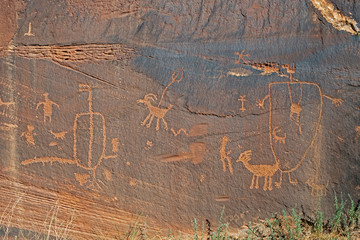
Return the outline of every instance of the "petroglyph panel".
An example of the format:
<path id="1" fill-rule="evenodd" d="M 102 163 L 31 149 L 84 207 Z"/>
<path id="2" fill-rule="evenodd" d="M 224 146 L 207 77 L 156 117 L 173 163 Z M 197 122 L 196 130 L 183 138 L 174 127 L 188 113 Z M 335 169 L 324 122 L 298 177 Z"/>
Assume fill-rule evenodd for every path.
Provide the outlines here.
<path id="1" fill-rule="evenodd" d="M 14 226 L 37 232 L 52 205 L 56 205 L 65 212 L 77 211 L 71 232 L 81 240 L 96 237 L 115 238 L 115 229 L 125 232 L 140 213 L 149 228 L 159 235 L 168 236 L 159 229 L 170 228 L 174 231 L 193 232 L 191 222 L 194 218 L 212 226 L 217 223 L 221 210 L 225 205 L 225 218 L 235 230 L 257 217 L 264 219 L 288 207 L 300 206 L 310 216 L 317 207 L 319 195 L 325 218 L 333 206 L 334 193 L 350 194 L 356 202 L 360 197 L 359 189 L 360 99 L 359 42 L 356 36 L 360 3 L 352 4 L 335 0 L 270 2 L 248 0 L 244 1 L 97 1 L 66 0 L 56 2 L 41 0 L 30 3 L 8 0 L 0 18 L 0 195 L 0 215 L 12 202 L 16 205 Z M 39 213 L 34 221 L 33 212 Z"/>

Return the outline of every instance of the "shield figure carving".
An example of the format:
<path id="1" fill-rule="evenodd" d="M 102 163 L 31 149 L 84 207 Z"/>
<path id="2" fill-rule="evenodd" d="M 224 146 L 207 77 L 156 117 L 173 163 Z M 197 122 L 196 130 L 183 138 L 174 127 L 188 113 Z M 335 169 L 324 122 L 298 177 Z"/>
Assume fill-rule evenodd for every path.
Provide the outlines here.
<path id="1" fill-rule="evenodd" d="M 290 173 L 296 170 L 302 163 L 313 144 L 317 136 L 322 118 L 323 96 L 320 86 L 312 82 L 304 82 L 300 81 L 296 82 L 273 82 L 269 84 L 270 115 L 269 120 L 269 129 L 270 143 L 273 155 L 281 173 L 280 184 L 282 179 L 282 173 L 288 173 L 290 182 Z"/>

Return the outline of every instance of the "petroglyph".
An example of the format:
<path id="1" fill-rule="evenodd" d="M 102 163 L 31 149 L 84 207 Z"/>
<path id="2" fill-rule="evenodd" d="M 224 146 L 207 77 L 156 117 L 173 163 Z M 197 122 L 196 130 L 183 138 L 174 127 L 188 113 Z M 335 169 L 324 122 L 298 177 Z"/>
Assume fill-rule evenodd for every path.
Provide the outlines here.
<path id="1" fill-rule="evenodd" d="M 157 98 L 155 94 L 150 93 L 145 95 L 144 99 L 141 99 L 137 100 L 137 103 L 144 103 L 147 107 L 149 111 L 149 113 L 142 123 L 141 124 L 142 126 L 146 125 L 147 128 L 149 128 L 155 116 L 157 118 L 156 129 L 157 132 L 160 128 L 159 127 L 159 121 L 161 120 L 163 121 L 165 130 L 168 130 L 167 122 L 164 118 L 166 114 L 173 106 L 172 104 L 169 104 L 168 108 L 160 108 L 153 105 L 152 105 L 151 101 L 157 101 Z"/>
<path id="2" fill-rule="evenodd" d="M 150 150 L 153 146 L 153 142 L 149 140 L 148 139 L 146 143 L 147 147 L 145 147 L 146 150 Z"/>
<path id="3" fill-rule="evenodd" d="M 27 125 L 27 130 L 23 132 L 22 131 L 21 137 L 25 137 L 25 139 L 27 143 L 35 146 L 35 141 L 34 136 L 36 136 L 37 135 L 35 131 L 33 130 L 35 129 L 34 126 L 30 125 Z"/>
<path id="4" fill-rule="evenodd" d="M 183 162 L 192 161 L 194 165 L 201 163 L 205 154 L 206 150 L 206 144 L 201 142 L 195 142 L 190 145 L 190 152 L 186 152 L 177 154 L 175 155 L 171 154 L 167 154 L 158 156 L 161 160 L 163 162 L 169 163 L 170 162 L 180 162 L 185 161 Z"/>
<path id="5" fill-rule="evenodd" d="M 335 9 L 335 6 L 328 0 L 311 0 L 311 1 L 316 8 L 320 11 L 322 15 L 334 28 L 338 30 L 342 30 L 348 32 L 353 35 L 359 35 L 359 29 L 357 25 L 358 23 L 353 19 L 349 17 L 342 14 L 339 10 Z"/>
<path id="6" fill-rule="evenodd" d="M 232 152 L 230 151 L 232 150 L 226 151 L 226 147 L 227 143 L 231 140 L 226 136 L 225 135 L 222 139 L 220 150 L 221 162 L 222 160 L 223 167 L 223 171 L 226 172 L 227 168 L 226 162 L 227 160 L 229 170 L 232 175 L 233 173 L 233 168 L 231 160 L 231 157 L 228 155 Z"/>
<path id="7" fill-rule="evenodd" d="M 51 130 L 48 131 L 53 135 L 53 136 L 55 139 L 59 139 L 64 140 L 66 135 L 68 132 L 66 131 L 58 132 L 54 132 Z"/>
<path id="8" fill-rule="evenodd" d="M 120 144 L 118 138 L 113 138 L 112 141 L 112 151 L 113 153 L 117 153 L 119 150 L 119 146 Z"/>
<path id="9" fill-rule="evenodd" d="M 106 180 L 108 181 L 112 181 L 113 180 L 112 175 L 110 171 L 105 169 L 103 172 L 103 174 Z"/>
<path id="10" fill-rule="evenodd" d="M 75 178 L 79 183 L 80 185 L 84 185 L 88 183 L 90 187 L 96 187 L 102 189 L 99 183 L 104 184 L 96 178 L 96 170 L 101 164 L 103 160 L 117 157 L 117 155 L 112 155 L 108 156 L 105 154 L 106 150 L 106 132 L 105 117 L 100 113 L 93 111 L 92 102 L 93 101 L 91 85 L 83 84 L 79 84 L 79 92 L 86 92 L 89 94 L 88 101 L 88 112 L 76 113 L 73 128 L 73 135 L 74 139 L 73 148 L 73 159 L 62 158 L 49 156 L 45 157 L 37 157 L 25 160 L 21 162 L 22 165 L 26 165 L 38 163 L 42 163 L 43 164 L 48 163 L 52 164 L 56 162 L 62 164 L 73 164 L 82 169 L 89 171 L 89 174 L 82 174 L 76 173 Z M 54 137 L 65 138 L 65 132 L 55 133 Z M 27 138 L 31 132 L 31 128 L 23 135 Z M 88 142 L 87 149 L 82 146 L 83 142 Z M 93 144 L 97 146 L 96 150 L 93 149 Z M 43 102 L 44 106 L 47 101 Z M 95 123 L 99 123 L 96 126 Z"/>
<path id="11" fill-rule="evenodd" d="M 28 32 L 23 34 L 25 35 L 23 36 L 34 36 L 36 35 L 31 32 L 32 30 L 32 28 L 31 21 L 28 26 Z"/>
<path id="12" fill-rule="evenodd" d="M 205 123 L 195 124 L 191 129 L 190 128 L 189 135 L 187 136 L 191 137 L 200 136 L 204 135 L 208 133 L 208 130 L 209 124 Z"/>
<path id="13" fill-rule="evenodd" d="M 175 131 L 172 127 L 171 130 L 174 136 L 176 137 L 177 136 L 182 132 L 187 136 L 189 135 L 187 132 L 187 130 L 183 128 L 181 128 L 177 131 Z"/>
<path id="14" fill-rule="evenodd" d="M 176 131 L 175 129 L 171 128 L 171 130 L 174 136 L 177 136 L 182 133 L 187 136 L 190 137 L 192 137 L 204 135 L 208 133 L 208 124 L 204 123 L 200 123 L 202 124 L 197 124 L 193 126 L 190 130 L 191 131 L 186 131 L 188 130 L 184 128 L 180 128 L 180 129 Z"/>
<path id="15" fill-rule="evenodd" d="M 160 128 L 159 123 L 161 119 L 163 121 L 165 130 L 168 130 L 168 126 L 166 120 L 164 119 L 166 114 L 173 106 L 172 104 L 169 104 L 168 108 L 161 108 L 160 106 L 162 102 L 164 95 L 167 90 L 172 84 L 176 82 L 179 83 L 183 78 L 184 74 L 183 69 L 184 71 L 184 67 L 181 68 L 177 69 L 173 72 L 172 76 L 172 80 L 168 85 L 163 91 L 160 99 L 157 105 L 157 106 L 152 105 L 151 101 L 155 102 L 157 101 L 157 97 L 155 94 L 151 93 L 146 94 L 144 98 L 143 99 L 139 99 L 138 98 L 137 103 L 142 103 L 146 105 L 149 111 L 149 113 L 142 123 L 141 124 L 142 126 L 146 125 L 147 128 L 149 128 L 155 116 L 157 118 L 156 129 L 157 132 Z"/>
<path id="16" fill-rule="evenodd" d="M 270 95 L 266 95 L 263 99 L 258 99 L 256 105 L 257 105 L 259 109 L 263 109 L 266 107 L 264 107 L 266 99 L 267 99 L 271 96 Z"/>
<path id="17" fill-rule="evenodd" d="M 216 197 L 215 200 L 215 201 L 220 202 L 226 202 L 230 200 L 230 197 L 226 195 L 220 195 Z"/>
<path id="18" fill-rule="evenodd" d="M 263 99 L 259 99 L 255 102 L 259 109 L 265 109 L 265 101 L 269 100 L 270 109 L 269 116 L 269 130 L 270 144 L 275 161 L 274 165 L 252 165 L 248 163 L 251 155 L 249 151 L 246 155 L 241 154 L 238 161 L 242 161 L 247 169 L 253 173 L 253 180 L 250 188 L 254 187 L 255 176 L 258 183 L 258 176 L 265 176 L 264 190 L 271 190 L 271 178 L 279 169 L 280 175 L 280 179 L 276 186 L 281 188 L 283 173 L 287 173 L 291 184 L 297 184 L 297 180 L 292 180 L 291 175 L 302 163 L 310 150 L 313 146 L 316 138 L 318 134 L 322 117 L 323 105 L 324 98 L 329 99 L 337 107 L 343 103 L 342 99 L 328 96 L 323 93 L 321 88 L 318 84 L 311 82 L 307 82 L 294 79 L 293 75 L 296 71 L 295 63 L 282 65 L 274 63 L 266 64 L 253 64 L 250 60 L 243 60 L 245 64 L 262 71 L 261 75 L 268 75 L 276 72 L 279 76 L 288 78 L 290 81 L 276 82 L 272 82 L 268 84 L 268 93 Z M 289 137 L 285 131 L 282 136 L 278 134 L 284 130 L 283 126 L 275 125 L 279 118 L 274 122 L 273 110 L 275 104 L 279 105 L 278 96 L 272 91 L 277 91 L 277 93 L 282 94 L 286 93 L 286 88 L 290 100 L 289 113 L 289 120 L 294 124 L 298 131 L 299 136 L 303 135 L 304 127 L 309 132 L 308 122 L 302 122 L 302 115 L 304 111 L 302 103 L 303 97 L 303 87 L 306 87 L 306 91 L 313 91 L 318 94 L 317 98 L 318 104 L 318 110 L 313 123 L 314 130 L 311 130 L 312 138 L 308 139 L 309 144 L 304 147 L 302 155 L 290 160 L 281 155 L 282 148 L 277 144 L 288 145 L 285 138 Z M 286 108 L 288 104 L 283 103 L 282 109 Z M 284 69 L 288 75 L 282 73 L 280 69 Z M 286 128 L 292 127 L 292 125 L 285 125 Z M 255 187 L 259 185 L 256 183 Z M 293 165 L 289 162 L 291 161 Z"/>
<path id="19" fill-rule="evenodd" d="M 251 160 L 252 152 L 252 150 L 248 150 L 242 153 L 241 153 L 237 161 L 238 162 L 243 162 L 244 166 L 252 173 L 253 173 L 252 181 L 250 187 L 250 189 L 256 188 L 257 190 L 259 187 L 259 177 L 264 177 L 264 182 L 263 189 L 264 191 L 269 190 L 271 191 L 273 189 L 272 184 L 272 178 L 275 173 L 279 170 L 279 167 L 277 163 L 273 164 L 275 165 L 253 165 L 248 162 Z"/>
<path id="20" fill-rule="evenodd" d="M 356 142 L 360 137 L 360 126 L 356 126 L 355 129 L 356 134 L 355 139 Z"/>
<path id="21" fill-rule="evenodd" d="M 240 95 L 239 99 L 237 100 L 240 101 L 242 105 L 240 109 L 243 113 L 245 110 L 246 110 L 244 106 L 244 102 L 248 100 L 246 100 L 246 95 Z"/>
<path id="22" fill-rule="evenodd" d="M 69 62 L 107 61 L 118 60 L 123 60 L 130 59 L 134 55 L 135 51 L 133 48 L 129 48 L 122 44 L 83 44 L 85 45 L 80 45 L 60 46 L 56 45 L 34 46 L 18 46 L 13 49 L 9 50 L 18 56 L 26 58 L 39 59 L 48 59 L 53 61 L 62 63 Z"/>
<path id="23" fill-rule="evenodd" d="M 315 183 L 314 179 L 310 178 L 306 181 L 306 184 L 310 186 L 312 189 L 312 193 L 311 191 L 312 196 L 319 196 L 320 193 L 320 196 L 326 196 L 327 194 L 327 188 L 329 184 L 329 181 L 327 181 L 326 185 L 322 184 L 319 184 Z"/>
<path id="24" fill-rule="evenodd" d="M 277 134 L 282 130 L 278 128 L 280 127 L 275 127 L 272 132 L 273 139 L 275 140 L 275 143 L 279 143 L 277 142 L 285 144 L 286 137 L 286 133 L 284 133 L 284 135 L 282 137 L 278 135 Z"/>
<path id="25" fill-rule="evenodd" d="M 241 50 L 243 51 L 241 53 L 237 52 L 236 52 L 233 54 L 238 55 L 238 60 L 234 63 L 236 64 L 240 64 L 241 60 L 246 64 L 248 64 L 248 63 L 247 59 L 246 61 L 244 57 L 251 57 L 249 56 L 251 55 L 247 54 L 244 55 L 245 50 Z"/>
<path id="26" fill-rule="evenodd" d="M 11 101 L 7 102 L 4 102 L 0 96 L 0 107 L 3 106 L 5 106 L 6 110 L 9 106 L 14 106 L 15 104 L 16 103 Z"/>
<path id="27" fill-rule="evenodd" d="M 50 122 L 51 122 L 52 112 L 53 111 L 52 106 L 54 105 L 59 108 L 60 108 L 59 105 L 49 99 L 48 95 L 49 95 L 48 93 L 44 93 L 43 95 L 45 99 L 44 102 L 39 102 L 36 107 L 36 111 L 42 104 L 43 106 L 43 113 L 44 117 L 43 121 L 46 122 L 48 120 Z"/>

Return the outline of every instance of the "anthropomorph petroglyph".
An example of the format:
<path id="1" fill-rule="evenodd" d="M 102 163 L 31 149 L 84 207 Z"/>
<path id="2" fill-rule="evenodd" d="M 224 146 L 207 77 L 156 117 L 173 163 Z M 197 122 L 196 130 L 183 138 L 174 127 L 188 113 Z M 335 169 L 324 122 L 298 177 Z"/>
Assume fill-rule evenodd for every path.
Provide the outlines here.
<path id="1" fill-rule="evenodd" d="M 227 151 L 226 148 L 227 143 L 231 140 L 226 136 L 225 136 L 222 138 L 220 150 L 220 155 L 223 166 L 223 171 L 226 172 L 227 168 L 226 162 L 227 160 L 228 167 L 231 174 L 233 174 L 233 168 L 231 160 L 231 157 L 229 155 L 231 152 L 231 150 Z"/>
<path id="2" fill-rule="evenodd" d="M 246 110 L 244 106 L 244 102 L 248 100 L 246 100 L 246 95 L 240 95 L 239 99 L 237 100 L 240 101 L 242 105 L 240 109 L 243 113 L 245 110 Z"/>
<path id="3" fill-rule="evenodd" d="M 31 21 L 28 26 L 28 32 L 23 34 L 25 35 L 23 36 L 35 36 L 32 32 L 31 33 L 32 29 Z"/>
<path id="4" fill-rule="evenodd" d="M 83 84 L 79 84 L 79 92 L 85 92 L 89 93 L 88 102 L 89 107 L 88 112 L 76 113 L 73 128 L 73 135 L 74 139 L 73 144 L 73 159 L 48 156 L 42 157 L 37 157 L 25 160 L 20 163 L 23 165 L 28 165 L 38 163 L 52 163 L 56 162 L 62 164 L 72 164 L 90 173 L 76 173 L 75 178 L 79 183 L 81 185 L 89 184 L 90 187 L 97 187 L 101 189 L 99 183 L 103 183 L 96 178 L 96 170 L 101 164 L 103 160 L 117 157 L 117 155 L 113 155 L 107 156 L 106 153 L 106 132 L 105 117 L 100 113 L 93 111 L 92 100 L 93 102 L 91 85 Z M 64 139 L 66 132 L 54 133 L 52 132 L 55 138 Z M 47 98 L 44 103 L 39 103 L 45 105 L 51 104 Z M 84 147 L 83 143 L 88 143 L 88 147 Z M 98 146 L 94 149 L 92 145 Z M 25 137 L 27 137 L 25 132 Z M 28 129 L 28 131 L 32 129 Z"/>
<path id="5" fill-rule="evenodd" d="M 233 53 L 236 55 L 238 55 L 238 61 L 237 59 L 236 64 L 240 64 L 241 60 L 246 64 L 248 64 L 248 63 L 247 59 L 246 61 L 244 57 L 251 57 L 249 56 L 251 55 L 247 54 L 244 55 L 245 50 L 244 49 L 241 53 L 237 52 Z"/>
<path id="6" fill-rule="evenodd" d="M 42 104 L 43 106 L 44 123 L 45 122 L 48 120 L 50 123 L 51 121 L 52 113 L 53 109 L 52 106 L 54 105 L 59 108 L 60 108 L 59 105 L 49 99 L 49 95 L 48 93 L 44 93 L 43 95 L 45 99 L 43 102 L 39 102 L 36 107 L 37 110 Z"/>
<path id="7" fill-rule="evenodd" d="M 35 141 L 34 136 L 36 136 L 37 135 L 35 131 L 33 130 L 35 129 L 34 126 L 30 125 L 27 125 L 27 130 L 23 132 L 22 132 L 21 136 L 24 137 L 27 143 L 28 144 L 35 145 Z"/>
<path id="8" fill-rule="evenodd" d="M 137 100 L 137 103 L 142 103 L 146 105 L 149 111 L 149 113 L 142 123 L 141 124 L 141 125 L 145 125 L 148 129 L 151 125 L 154 118 L 155 117 L 157 118 L 156 129 L 157 132 L 160 128 L 159 124 L 161 119 L 163 121 L 165 130 L 168 130 L 167 121 L 166 123 L 165 117 L 166 113 L 174 106 L 171 104 L 166 108 L 161 108 L 161 104 L 166 91 L 173 83 L 177 82 L 179 83 L 183 78 L 184 74 L 183 69 L 184 71 L 184 67 L 177 69 L 173 72 L 172 76 L 172 80 L 168 85 L 163 91 L 160 99 L 157 105 L 153 105 L 151 102 L 157 103 L 155 102 L 158 100 L 156 95 L 152 93 L 150 93 L 146 94 L 144 98 L 142 99 Z"/>
<path id="9" fill-rule="evenodd" d="M 258 177 L 265 176 L 264 190 L 271 190 L 271 179 L 268 177 L 273 176 L 279 169 L 280 179 L 276 186 L 281 188 L 283 173 L 287 173 L 289 178 L 289 182 L 293 184 L 298 182 L 291 179 L 291 173 L 295 171 L 302 163 L 313 146 L 321 124 L 324 99 L 329 99 L 337 107 L 343 103 L 343 100 L 339 98 L 334 98 L 324 94 L 320 86 L 316 83 L 303 81 L 295 79 L 293 75 L 296 71 L 295 64 L 260 64 L 259 66 L 252 64 L 250 60 L 245 60 L 244 64 L 263 71 L 262 75 L 267 75 L 271 73 L 275 73 L 289 80 L 272 82 L 268 83 L 268 94 L 263 98 L 257 100 L 256 105 L 261 109 L 265 109 L 266 100 L 269 100 L 269 130 L 270 144 L 273 155 L 275 161 L 273 165 L 252 165 L 248 163 L 251 156 L 249 151 L 247 155 L 242 155 L 239 159 L 244 163 L 246 168 L 254 174 L 251 186 L 254 187 L 254 176 L 258 182 Z M 290 144 L 295 144 L 299 140 L 303 141 L 301 149 L 297 152 L 292 153 Z M 312 104 L 305 104 L 304 102 L 310 93 L 312 97 Z M 317 184 L 313 181 L 308 181 L 316 188 L 320 188 L 320 184 Z M 280 102 L 279 94 L 284 95 Z M 276 116 L 273 110 L 278 110 Z M 284 154 L 284 149 L 287 149 L 287 154 Z M 262 69 L 257 68 L 261 65 Z M 313 121 L 309 121 L 312 117 Z M 306 132 L 305 136 L 301 136 Z"/>

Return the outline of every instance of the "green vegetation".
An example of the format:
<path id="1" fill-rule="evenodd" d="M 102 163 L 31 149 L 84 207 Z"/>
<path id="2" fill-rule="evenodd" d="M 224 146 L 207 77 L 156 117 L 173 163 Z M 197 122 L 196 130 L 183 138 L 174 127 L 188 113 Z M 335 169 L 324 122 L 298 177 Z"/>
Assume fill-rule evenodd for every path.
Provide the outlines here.
<path id="1" fill-rule="evenodd" d="M 224 215 L 224 207 L 222 210 L 216 227 L 213 231 L 209 220 L 199 223 L 196 218 L 192 222 L 193 234 L 177 233 L 169 232 L 167 237 L 153 236 L 148 236 L 148 228 L 146 223 L 140 223 L 140 218 L 137 219 L 135 223 L 130 225 L 129 229 L 125 233 L 121 233 L 113 239 L 141 240 L 160 239 L 176 240 L 181 239 L 206 240 L 256 239 L 288 239 L 292 240 L 303 239 L 360 239 L 360 208 L 359 203 L 355 204 L 351 196 L 348 196 L 348 200 L 344 200 L 341 194 L 340 199 L 335 194 L 334 201 L 334 214 L 325 222 L 321 208 L 321 198 L 319 197 L 317 210 L 314 219 L 312 219 L 298 212 L 294 206 L 291 210 L 289 215 L 284 209 L 280 214 L 275 214 L 270 218 L 258 223 L 249 222 L 243 232 L 245 236 L 229 232 L 229 223 L 224 223 L 223 219 Z M 32 239 L 36 240 L 55 239 L 71 239 L 71 225 L 73 218 L 68 222 L 59 222 L 57 219 L 58 207 L 54 207 L 49 214 L 49 218 L 45 221 L 47 224 L 41 234 L 37 233 L 12 229 L 9 222 L 4 222 L 5 219 L 11 220 L 11 216 L 4 218 L 4 213 L 1 219 L 0 226 L 0 239 Z M 106 239 L 100 236 L 93 239 Z M 12 208 L 16 206 L 16 202 Z M 57 233 L 56 237 L 53 233 Z"/>

